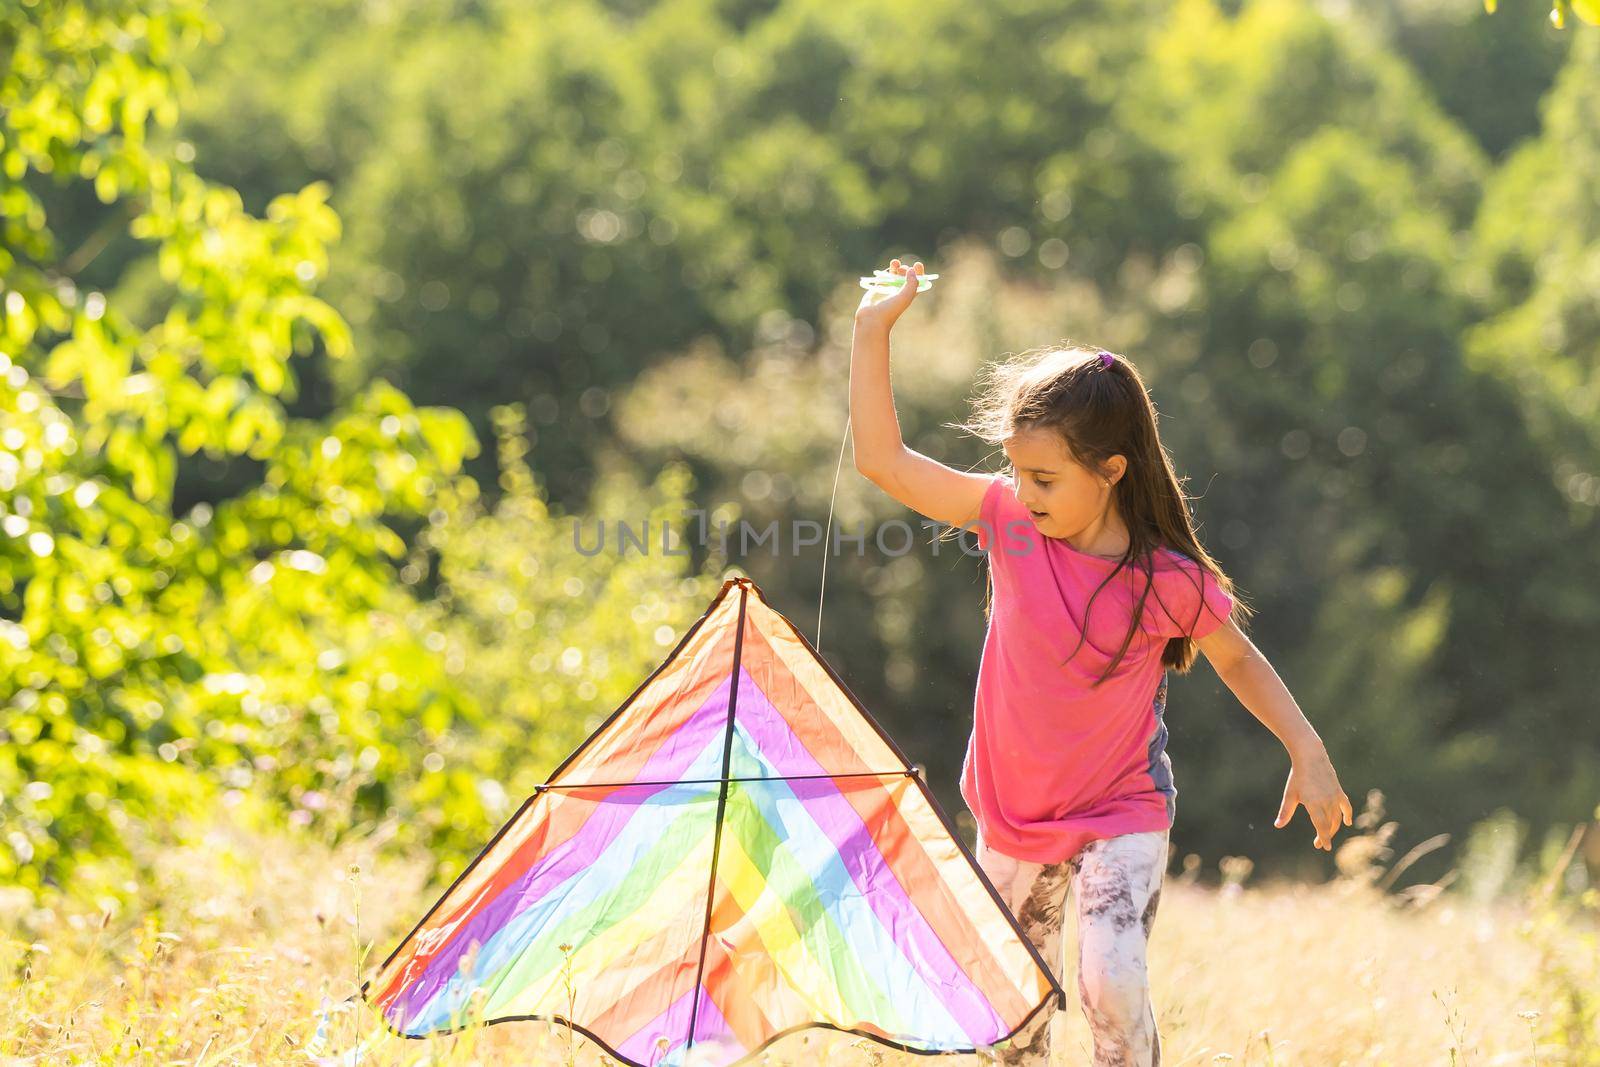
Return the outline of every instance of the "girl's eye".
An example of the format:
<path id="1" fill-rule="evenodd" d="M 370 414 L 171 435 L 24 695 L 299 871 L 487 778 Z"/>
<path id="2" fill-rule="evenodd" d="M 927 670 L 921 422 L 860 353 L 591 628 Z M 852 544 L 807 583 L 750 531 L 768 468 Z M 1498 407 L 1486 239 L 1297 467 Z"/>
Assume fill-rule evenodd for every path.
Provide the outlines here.
<path id="1" fill-rule="evenodd" d="M 1042 488 L 1048 488 L 1052 483 L 1048 481 L 1037 479 L 1035 479 L 1037 484 Z"/>

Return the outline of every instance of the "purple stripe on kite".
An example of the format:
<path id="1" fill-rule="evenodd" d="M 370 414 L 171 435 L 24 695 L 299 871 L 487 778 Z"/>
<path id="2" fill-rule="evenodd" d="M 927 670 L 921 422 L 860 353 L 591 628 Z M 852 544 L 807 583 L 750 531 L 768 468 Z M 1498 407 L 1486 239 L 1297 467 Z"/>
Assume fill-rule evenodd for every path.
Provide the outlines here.
<path id="1" fill-rule="evenodd" d="M 474 941 L 482 943 L 520 912 L 595 862 L 639 810 L 636 804 L 619 810 L 600 803 L 572 837 L 556 845 L 488 904 L 452 932 L 449 945 L 438 953 L 413 983 L 398 994 L 387 1011 L 391 1020 L 412 1020 L 459 970 L 459 962 Z M 730 681 L 724 680 L 704 703 L 647 762 L 638 774 L 643 781 L 671 781 L 679 778 L 719 733 L 726 730 Z"/>
<path id="2" fill-rule="evenodd" d="M 732 1063 L 748 1051 L 735 1038 L 727 1021 L 710 997 L 704 985 L 698 987 L 699 1004 L 695 1021 L 694 1050 L 697 1064 L 703 1062 L 710 1067 L 720 1064 Z"/>
<path id="3" fill-rule="evenodd" d="M 786 783 L 838 851 L 852 878 L 884 927 L 910 942 L 905 952 L 924 958 L 940 978 L 927 984 L 952 1016 L 976 1041 L 1004 1030 L 998 1015 L 907 895 L 853 805 L 830 780 L 813 780 Z M 779 773 L 794 775 L 825 773 L 748 673 L 741 666 L 736 716 L 741 726 L 763 748 L 782 753 L 786 764 Z"/>

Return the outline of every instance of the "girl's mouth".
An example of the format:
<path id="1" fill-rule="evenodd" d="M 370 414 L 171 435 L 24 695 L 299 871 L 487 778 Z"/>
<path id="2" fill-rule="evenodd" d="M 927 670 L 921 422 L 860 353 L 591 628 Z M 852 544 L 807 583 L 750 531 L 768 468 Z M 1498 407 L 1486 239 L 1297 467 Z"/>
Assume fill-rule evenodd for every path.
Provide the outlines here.
<path id="1" fill-rule="evenodd" d="M 1047 518 L 1048 517 L 1046 513 L 1035 511 L 1029 508 L 1029 513 L 1036 522 Z"/>

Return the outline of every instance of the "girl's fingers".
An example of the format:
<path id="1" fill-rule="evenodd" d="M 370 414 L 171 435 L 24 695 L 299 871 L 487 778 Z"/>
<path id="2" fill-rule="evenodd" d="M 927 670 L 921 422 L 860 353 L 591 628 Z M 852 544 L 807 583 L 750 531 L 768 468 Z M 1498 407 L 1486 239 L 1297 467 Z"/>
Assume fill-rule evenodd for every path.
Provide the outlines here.
<path id="1" fill-rule="evenodd" d="M 908 305 L 916 296 L 920 284 L 915 271 L 907 270 L 904 274 L 905 281 L 901 287 L 901 291 L 897 296 L 904 305 Z"/>
<path id="2" fill-rule="evenodd" d="M 1274 826 L 1280 828 L 1291 821 L 1298 801 L 1297 796 L 1291 791 L 1286 790 L 1277 815 L 1274 821 Z"/>
<path id="3" fill-rule="evenodd" d="M 1332 843 L 1340 825 L 1342 814 L 1337 808 L 1332 808 L 1325 813 L 1325 828 L 1323 832 L 1324 838 L 1328 845 L 1328 850 L 1332 852 Z"/>

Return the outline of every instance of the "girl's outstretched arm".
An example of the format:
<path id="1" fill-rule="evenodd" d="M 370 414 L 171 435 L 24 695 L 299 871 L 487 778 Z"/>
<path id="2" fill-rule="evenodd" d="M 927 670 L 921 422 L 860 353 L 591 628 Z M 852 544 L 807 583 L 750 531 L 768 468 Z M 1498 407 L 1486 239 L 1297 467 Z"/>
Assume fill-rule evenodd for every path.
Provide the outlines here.
<path id="1" fill-rule="evenodd" d="M 1333 839 L 1340 825 L 1351 825 L 1354 817 L 1351 802 L 1342 787 L 1323 743 L 1268 660 L 1230 619 L 1197 643 L 1219 676 L 1241 703 L 1279 739 L 1291 758 L 1291 768 L 1274 826 L 1282 829 L 1292 818 L 1297 807 L 1304 806 L 1315 830 L 1314 847 L 1332 852 Z"/>
<path id="2" fill-rule="evenodd" d="M 850 415 L 856 469 L 901 503 L 927 517 L 951 526 L 964 527 L 977 519 L 982 499 L 993 476 L 960 472 L 905 446 L 894 407 L 890 378 L 890 335 L 895 321 L 915 299 L 922 263 L 909 267 L 895 259 L 890 269 L 907 277 L 899 293 L 879 301 L 871 291 L 864 296 L 855 316 L 851 362 Z"/>

